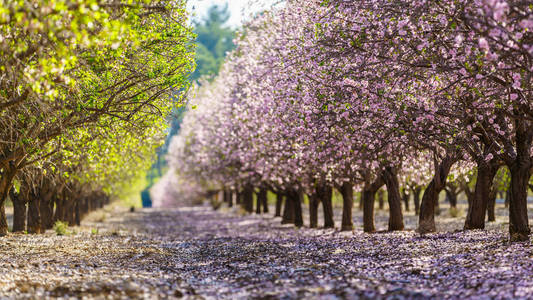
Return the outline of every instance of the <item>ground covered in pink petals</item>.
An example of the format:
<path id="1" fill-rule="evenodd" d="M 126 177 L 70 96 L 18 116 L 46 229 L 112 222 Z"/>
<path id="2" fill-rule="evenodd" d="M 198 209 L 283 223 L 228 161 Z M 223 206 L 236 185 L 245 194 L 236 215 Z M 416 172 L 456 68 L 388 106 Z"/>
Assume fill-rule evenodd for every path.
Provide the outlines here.
<path id="1" fill-rule="evenodd" d="M 289 225 L 280 225 L 280 220 L 269 215 L 242 216 L 237 210 L 214 211 L 208 207 L 193 208 L 141 210 L 133 213 L 122 210 L 109 210 L 99 213 L 106 214 L 90 218 L 75 232 L 65 236 L 57 236 L 52 232 L 42 235 L 12 235 L 2 238 L 0 264 L 0 294 L 9 297 L 62 296 L 108 296 L 120 298 L 171 297 L 245 299 L 275 299 L 306 298 L 329 299 L 366 297 L 399 299 L 436 297 L 441 298 L 526 298 L 533 296 L 533 248 L 530 243 L 510 244 L 507 240 L 506 224 L 500 219 L 485 231 L 456 232 L 443 229 L 459 228 L 464 219 L 444 215 L 439 218 L 442 232 L 421 236 L 412 230 L 402 232 L 366 234 L 358 227 L 352 234 L 331 229 L 296 229 Z M 386 213 L 377 212 L 376 223 L 378 228 L 386 226 Z M 407 212 L 405 224 L 412 224 L 417 217 Z"/>

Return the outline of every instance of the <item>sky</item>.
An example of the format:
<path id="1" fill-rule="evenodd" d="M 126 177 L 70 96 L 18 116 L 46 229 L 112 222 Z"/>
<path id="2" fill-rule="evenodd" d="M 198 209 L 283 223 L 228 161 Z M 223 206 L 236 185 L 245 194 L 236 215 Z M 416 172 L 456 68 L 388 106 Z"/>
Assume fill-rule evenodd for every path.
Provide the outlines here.
<path id="1" fill-rule="evenodd" d="M 230 20 L 228 21 L 228 25 L 235 28 L 239 26 L 252 14 L 269 7 L 273 4 L 280 1 L 278 0 L 188 0 L 188 9 L 196 15 L 196 18 L 202 18 L 205 14 L 210 6 L 217 4 L 218 5 L 223 5 L 227 3 L 231 14 Z"/>

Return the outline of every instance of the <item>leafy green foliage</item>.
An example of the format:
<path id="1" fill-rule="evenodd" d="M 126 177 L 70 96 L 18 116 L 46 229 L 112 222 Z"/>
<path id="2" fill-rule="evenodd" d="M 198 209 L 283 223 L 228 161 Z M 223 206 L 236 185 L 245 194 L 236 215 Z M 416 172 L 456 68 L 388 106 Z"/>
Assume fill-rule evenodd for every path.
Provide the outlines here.
<path id="1" fill-rule="evenodd" d="M 221 6 L 215 5 L 208 9 L 207 15 L 204 20 L 195 23 L 195 32 L 197 35 L 197 42 L 196 59 L 197 67 L 194 73 L 192 74 L 191 79 L 196 80 L 205 75 L 210 76 L 217 75 L 226 55 L 226 53 L 234 49 L 233 39 L 235 35 L 234 31 L 224 25 L 228 20 L 230 16 L 227 6 Z"/>
<path id="2" fill-rule="evenodd" d="M 60 221 L 56 221 L 54 224 L 53 230 L 54 230 L 56 234 L 60 236 L 67 235 L 68 233 L 68 223 Z"/>
<path id="3" fill-rule="evenodd" d="M 0 59 L 3 63 L 0 79 L 0 152 L 0 205 L 4 203 L 5 190 L 11 188 L 13 179 L 4 175 L 34 167 L 59 187 L 66 185 L 86 190 L 103 190 L 109 194 L 118 195 L 131 179 L 135 179 L 150 166 L 154 150 L 164 142 L 164 132 L 167 126 L 166 119 L 172 110 L 181 105 L 184 96 L 189 87 L 189 76 L 194 70 L 194 34 L 189 24 L 184 0 L 145 0 L 141 1 L 119 0 L 106 1 L 88 0 L 7 1 L 0 0 Z"/>

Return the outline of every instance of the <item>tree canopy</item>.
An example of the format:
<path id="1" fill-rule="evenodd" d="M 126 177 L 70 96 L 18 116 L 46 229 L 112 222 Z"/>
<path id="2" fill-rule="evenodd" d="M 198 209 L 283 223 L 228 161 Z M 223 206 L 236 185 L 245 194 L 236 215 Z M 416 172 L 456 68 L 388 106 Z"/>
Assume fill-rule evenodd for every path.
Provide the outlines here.
<path id="1" fill-rule="evenodd" d="M 223 66 L 220 74 L 213 82 L 203 87 L 191 104 L 198 108 L 184 117 L 181 134 L 173 140 L 171 164 L 182 174 L 209 188 L 216 187 L 243 192 L 246 196 L 255 187 L 280 191 L 298 203 L 298 193 L 308 193 L 310 198 L 321 198 L 327 189 L 336 188 L 346 194 L 342 228 L 351 229 L 351 190 L 361 191 L 365 210 L 365 231 L 373 231 L 373 196 L 381 186 L 386 186 L 390 209 L 389 230 L 403 230 L 400 191 L 409 186 L 425 186 L 421 204 L 418 230 L 423 233 L 436 231 L 434 211 L 440 192 L 451 182 L 475 171 L 476 181 L 464 229 L 484 228 L 484 218 L 496 173 L 503 165 L 508 168 L 510 176 L 509 230 L 512 241 L 527 240 L 530 233 L 527 215 L 527 192 L 533 164 L 532 81 L 532 35 L 531 4 L 518 1 L 306 1 L 294 0 L 251 21 L 237 37 L 237 46 Z"/>
<path id="2" fill-rule="evenodd" d="M 227 4 L 223 6 L 214 5 L 209 8 L 205 17 L 201 20 L 194 22 L 194 31 L 197 36 L 196 40 L 197 44 L 196 57 L 197 68 L 191 77 L 192 80 L 196 80 L 205 75 L 209 76 L 213 76 L 217 75 L 227 53 L 234 48 L 233 42 L 235 31 L 226 25 L 230 15 Z"/>
<path id="3" fill-rule="evenodd" d="M 171 102 L 171 95 L 180 100 L 189 86 L 188 77 L 194 69 L 193 31 L 189 28 L 184 0 L 160 0 L 136 2 L 116 0 L 110 1 L 85 1 L 56 0 L 52 1 L 0 1 L 0 58 L 5 63 L 2 67 L 0 102 L 0 203 L 2 210 L 0 217 L 0 233 L 5 234 L 7 226 L 3 212 L 4 203 L 16 177 L 21 177 L 26 169 L 54 179 L 48 186 L 76 185 L 91 190 L 97 189 L 110 193 L 116 192 L 116 184 L 129 179 L 147 166 L 154 147 L 161 144 L 166 115 L 181 101 Z M 36 190 L 41 186 L 29 184 Z"/>

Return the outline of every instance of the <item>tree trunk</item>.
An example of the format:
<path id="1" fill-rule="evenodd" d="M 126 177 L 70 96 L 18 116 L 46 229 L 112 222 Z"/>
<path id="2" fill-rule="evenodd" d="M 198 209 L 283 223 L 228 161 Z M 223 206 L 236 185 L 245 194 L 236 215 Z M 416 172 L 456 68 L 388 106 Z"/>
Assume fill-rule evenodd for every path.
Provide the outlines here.
<path id="1" fill-rule="evenodd" d="M 242 191 L 238 191 L 237 189 L 236 194 L 236 205 L 242 205 Z"/>
<path id="2" fill-rule="evenodd" d="M 7 216 L 6 218 L 5 207 L 5 203 L 1 203 L 0 206 L 0 236 L 4 236 L 7 235 L 8 231 Z"/>
<path id="3" fill-rule="evenodd" d="M 529 125 L 530 121 L 526 121 L 521 119 L 516 119 L 514 123 L 516 147 L 516 154 L 511 161 L 506 161 L 511 175 L 510 186 L 509 213 L 509 230 L 511 242 L 522 241 L 529 241 L 530 229 L 528 222 L 528 210 L 527 206 L 528 184 L 531 176 L 532 166 L 532 161 L 531 152 L 533 136 L 533 127 Z"/>
<path id="4" fill-rule="evenodd" d="M 450 205 L 450 208 L 456 208 L 457 204 L 457 190 L 453 188 L 445 188 L 446 198 Z"/>
<path id="5" fill-rule="evenodd" d="M 275 217 L 277 217 L 281 216 L 281 210 L 283 202 L 283 195 L 279 190 L 276 194 L 276 200 L 275 213 Z"/>
<path id="6" fill-rule="evenodd" d="M 384 208 L 384 191 L 383 189 L 379 189 L 377 193 L 378 201 L 378 208 L 379 210 L 383 210 Z"/>
<path id="7" fill-rule="evenodd" d="M 302 193 L 298 192 L 299 191 L 295 189 L 290 191 L 289 190 L 288 197 L 293 202 L 294 214 L 294 223 L 296 227 L 302 227 L 303 225 L 302 206 L 301 208 L 302 198 Z"/>
<path id="8" fill-rule="evenodd" d="M 42 228 L 43 232 L 47 229 L 51 229 L 53 226 L 53 204 L 52 199 L 53 195 L 53 191 L 50 187 L 46 187 L 46 191 L 41 199 L 40 204 L 40 209 L 39 207 L 41 218 Z"/>
<path id="9" fill-rule="evenodd" d="M 509 167 L 511 175 L 509 209 L 509 230 L 511 238 L 511 241 L 529 241 L 530 229 L 528 222 L 527 205 L 527 192 L 528 186 L 527 186 L 530 176 L 530 168 L 528 163 L 517 159 L 518 160 Z"/>
<path id="10" fill-rule="evenodd" d="M 41 233 L 42 223 L 41 225 L 40 206 L 40 193 L 37 191 L 30 191 L 29 195 L 28 210 L 28 214 L 27 223 L 28 233 L 37 234 Z"/>
<path id="11" fill-rule="evenodd" d="M 74 210 L 75 206 L 75 199 L 74 199 L 70 196 L 66 199 L 65 212 L 64 221 L 68 223 L 69 226 L 75 226 Z"/>
<path id="12" fill-rule="evenodd" d="M 66 190 L 64 194 L 63 205 L 62 217 L 62 221 L 66 222 L 70 226 L 74 226 L 75 224 L 75 219 L 74 215 L 75 203 L 76 199 L 75 198 L 78 194 L 79 193 L 75 192 L 73 187 L 69 187 L 71 188 Z M 102 205 L 98 208 L 102 208 L 103 204 L 102 198 L 99 204 Z"/>
<path id="13" fill-rule="evenodd" d="M 364 203 L 363 206 L 363 226 L 364 232 L 375 232 L 374 219 L 374 209 L 375 195 L 378 190 L 383 186 L 384 182 L 380 175 L 374 182 L 370 183 L 365 183 L 362 194 L 362 199 Z"/>
<path id="14" fill-rule="evenodd" d="M 26 231 L 26 225 L 27 205 L 26 207 L 27 201 L 27 197 L 20 193 L 15 193 L 15 189 L 13 187 L 10 192 L 10 197 L 13 204 L 13 223 L 12 232 L 22 232 Z"/>
<path id="15" fill-rule="evenodd" d="M 401 206 L 401 197 L 399 189 L 399 183 L 398 179 L 397 172 L 394 168 L 390 167 L 385 167 L 383 174 L 383 179 L 385 182 L 387 189 L 388 200 L 389 208 L 389 218 L 388 231 L 404 230 L 403 216 Z"/>
<path id="16" fill-rule="evenodd" d="M 434 176 L 432 180 L 424 192 L 420 209 L 418 232 L 423 234 L 436 231 L 435 220 L 434 216 L 435 212 L 435 207 L 438 201 L 439 194 L 446 185 L 446 179 L 451 167 L 456 160 L 450 156 L 446 156 L 436 168 Z"/>
<path id="17" fill-rule="evenodd" d="M 227 189 L 223 189 L 223 201 L 224 203 L 228 203 L 229 202 L 228 195 L 228 191 Z"/>
<path id="18" fill-rule="evenodd" d="M 369 189 L 364 189 L 362 193 L 362 198 L 364 203 L 363 208 L 363 226 L 364 232 L 373 232 L 375 231 L 374 220 L 374 210 L 375 192 Z"/>
<path id="19" fill-rule="evenodd" d="M 63 221 L 64 219 L 63 214 L 64 216 L 63 210 L 64 212 L 64 205 L 65 199 L 64 201 L 65 196 L 63 191 L 61 194 L 56 196 L 55 199 L 55 209 L 53 218 L 53 222 L 54 224 L 58 221 Z"/>
<path id="20" fill-rule="evenodd" d="M 465 230 L 476 229 L 484 229 L 485 225 L 485 216 L 487 209 L 487 205 L 492 186 L 492 182 L 498 168 L 496 165 L 483 162 L 478 164 L 477 169 L 477 176 L 476 183 L 471 205 L 469 207 L 464 227 Z"/>
<path id="21" fill-rule="evenodd" d="M 77 199 L 77 200 L 74 205 L 74 221 L 77 226 L 80 226 L 81 224 L 81 217 L 82 219 L 80 208 L 80 199 Z"/>
<path id="22" fill-rule="evenodd" d="M 269 212 L 268 199 L 268 191 L 266 188 L 264 191 L 264 196 L 262 196 L 263 212 L 263 213 L 267 213 Z"/>
<path id="23" fill-rule="evenodd" d="M 308 196 L 309 200 L 309 204 L 310 224 L 310 228 L 317 228 L 318 226 L 318 210 L 319 200 L 317 196 L 316 191 L 312 191 Z"/>
<path id="24" fill-rule="evenodd" d="M 88 212 L 88 209 L 89 195 L 86 195 L 80 198 L 79 206 L 79 210 L 80 218 L 84 218 Z M 42 212 L 41 210 L 41 219 L 43 219 Z M 41 199 L 41 203 L 43 200 L 44 199 Z M 44 221 L 42 222 L 44 223 Z M 44 226 L 44 224 L 42 225 Z"/>
<path id="25" fill-rule="evenodd" d="M 408 191 L 407 188 L 402 188 L 401 191 L 402 200 L 403 200 L 405 206 L 405 210 L 408 211 L 410 210 L 409 205 L 409 200 L 410 196 Z"/>
<path id="26" fill-rule="evenodd" d="M 100 194 L 99 208 L 103 208 L 105 205 L 109 204 L 110 200 L 110 198 L 106 195 L 102 193 L 103 194 Z"/>
<path id="27" fill-rule="evenodd" d="M 495 188 L 493 186 L 493 188 L 490 193 L 489 196 L 487 208 L 487 216 L 488 222 L 492 222 L 496 221 L 495 214 L 496 195 L 497 195 Z"/>
<path id="28" fill-rule="evenodd" d="M 415 208 L 415 215 L 419 215 L 420 207 L 420 199 L 421 187 L 417 186 L 413 189 L 412 188 L 414 204 Z"/>
<path id="29" fill-rule="evenodd" d="M 441 192 L 437 193 L 437 196 L 434 208 L 434 212 L 436 216 L 439 216 L 440 214 L 440 193 Z"/>
<path id="30" fill-rule="evenodd" d="M 322 204 L 324 216 L 324 228 L 334 228 L 333 212 L 332 203 L 332 189 L 330 186 L 324 185 L 318 185 L 316 188 L 317 198 L 318 196 Z"/>
<path id="31" fill-rule="evenodd" d="M 509 207 L 509 204 L 511 195 L 510 184 L 509 186 L 505 193 L 504 207 L 507 208 Z"/>
<path id="32" fill-rule="evenodd" d="M 463 192 L 464 192 L 467 199 L 468 208 L 467 212 L 469 210 L 472 205 L 474 195 L 473 191 L 471 191 L 468 185 L 468 184 L 465 183 L 462 188 L 463 188 Z"/>
<path id="33" fill-rule="evenodd" d="M 102 206 L 101 204 L 103 203 L 103 198 L 101 194 L 99 193 L 95 195 L 94 195 L 92 199 L 93 206 L 92 204 L 93 210 L 96 210 Z M 146 190 L 145 190 L 145 191 L 149 192 Z M 149 196 L 149 193 L 148 194 Z"/>
<path id="34" fill-rule="evenodd" d="M 290 193 L 285 193 L 285 202 L 282 219 L 281 223 L 284 224 L 290 224 L 294 223 L 295 218 L 294 207 L 294 202 L 291 200 Z"/>
<path id="35" fill-rule="evenodd" d="M 340 189 L 343 199 L 343 209 L 342 220 L 341 231 L 351 231 L 354 229 L 353 226 L 352 212 L 353 206 L 353 184 L 348 182 L 344 182 Z"/>
<path id="36" fill-rule="evenodd" d="M 363 209 L 364 203 L 363 198 L 363 194 L 361 191 L 359 194 L 359 205 L 358 207 L 361 212 Z"/>
<path id="37" fill-rule="evenodd" d="M 267 189 L 263 188 L 262 187 L 259 191 L 259 192 L 257 195 L 257 203 L 259 211 L 255 213 L 260 213 L 260 209 L 262 205 L 263 211 L 263 213 L 268 213 L 268 204 L 267 193 Z"/>
<path id="38" fill-rule="evenodd" d="M 8 225 L 6 216 L 5 211 L 5 201 L 12 186 L 12 182 L 16 174 L 17 170 L 10 161 L 4 169 L 0 175 L 0 236 L 5 236 L 8 232 Z"/>
<path id="39" fill-rule="evenodd" d="M 61 194 L 56 200 L 56 210 L 54 216 L 54 224 L 56 221 L 60 221 L 68 223 L 70 227 L 71 226 L 75 225 L 74 214 L 74 201 L 73 196 L 74 198 L 75 193 L 65 188 Z M 96 208 L 100 208 L 103 204 L 103 199 L 101 195 L 98 195 L 97 199 Z"/>
<path id="40" fill-rule="evenodd" d="M 249 185 L 248 185 L 244 187 L 243 194 L 243 201 L 242 205 L 243 205 L 246 212 L 251 213 L 253 212 L 253 187 Z"/>
<path id="41" fill-rule="evenodd" d="M 261 194 L 261 190 L 260 188 L 259 192 L 256 193 L 256 208 L 255 213 L 257 214 L 261 214 L 261 204 L 262 206 L 261 200 L 259 194 L 260 192 Z"/>

